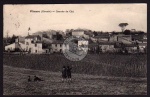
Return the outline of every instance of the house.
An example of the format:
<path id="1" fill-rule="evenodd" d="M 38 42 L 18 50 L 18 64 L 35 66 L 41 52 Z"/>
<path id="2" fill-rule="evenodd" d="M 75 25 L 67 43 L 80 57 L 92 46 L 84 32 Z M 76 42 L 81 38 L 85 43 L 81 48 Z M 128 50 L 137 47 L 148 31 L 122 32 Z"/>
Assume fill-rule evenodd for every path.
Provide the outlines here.
<path id="1" fill-rule="evenodd" d="M 107 41 L 108 42 L 109 40 L 109 36 L 104 35 L 100 36 L 99 35 L 97 36 L 92 37 L 95 38 L 96 41 L 102 42 Z"/>
<path id="2" fill-rule="evenodd" d="M 72 36 L 81 37 L 85 36 L 84 35 L 84 31 L 80 30 L 76 30 L 72 31 Z"/>
<path id="3" fill-rule="evenodd" d="M 144 33 L 143 38 L 143 39 L 147 39 L 147 33 Z"/>
<path id="4" fill-rule="evenodd" d="M 99 47 L 98 43 L 90 42 L 89 40 L 88 51 L 92 53 L 96 53 L 98 51 L 99 53 L 98 49 Z"/>
<path id="5" fill-rule="evenodd" d="M 117 34 L 119 35 L 111 35 L 109 39 L 110 42 L 119 42 L 127 44 L 132 44 L 133 40 L 132 42 L 132 38 L 131 35 Z"/>
<path id="6" fill-rule="evenodd" d="M 79 50 L 81 49 L 85 51 L 86 53 L 88 49 L 88 43 L 89 45 L 88 40 L 78 40 L 78 45 L 77 43 Z"/>
<path id="7" fill-rule="evenodd" d="M 138 48 L 137 44 L 124 44 L 124 46 L 128 53 L 137 53 L 138 52 Z"/>
<path id="8" fill-rule="evenodd" d="M 99 42 L 98 44 L 100 49 L 102 50 L 100 51 L 104 53 L 105 52 L 115 52 L 114 43 L 112 42 Z"/>
<path id="9" fill-rule="evenodd" d="M 26 37 L 25 38 L 26 51 L 30 52 L 31 53 L 35 53 L 40 54 L 38 53 L 43 53 L 42 44 L 41 37 L 38 35 L 30 35 Z"/>
<path id="10" fill-rule="evenodd" d="M 68 49 L 69 49 L 69 44 L 64 44 L 64 41 L 60 40 L 56 40 L 52 42 L 51 45 L 51 52 L 61 52 L 62 54 L 63 50 Z"/>
<path id="11" fill-rule="evenodd" d="M 9 51 L 15 51 L 16 49 L 20 49 L 21 51 L 25 51 L 26 49 L 26 45 L 20 42 L 15 42 L 6 46 L 5 47 L 5 51 L 11 52 Z"/>
<path id="12" fill-rule="evenodd" d="M 144 53 L 147 48 L 147 43 L 138 43 L 139 48 L 139 52 L 140 52 Z"/>
<path id="13" fill-rule="evenodd" d="M 86 39 L 90 39 L 90 36 L 85 34 L 82 36 Z"/>
<path id="14" fill-rule="evenodd" d="M 123 43 L 116 42 L 114 46 L 116 51 L 116 52 L 129 53 L 138 53 L 138 45 L 135 43 L 130 44 L 126 43 L 127 44 Z"/>
<path id="15" fill-rule="evenodd" d="M 147 43 L 147 39 L 139 39 L 141 40 L 137 40 L 137 43 Z"/>

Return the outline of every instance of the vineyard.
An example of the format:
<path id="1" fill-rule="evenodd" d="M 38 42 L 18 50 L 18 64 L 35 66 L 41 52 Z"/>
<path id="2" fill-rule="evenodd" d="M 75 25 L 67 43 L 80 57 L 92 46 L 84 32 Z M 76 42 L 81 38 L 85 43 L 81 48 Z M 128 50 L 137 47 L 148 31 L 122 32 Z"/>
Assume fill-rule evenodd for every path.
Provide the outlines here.
<path id="1" fill-rule="evenodd" d="M 146 54 L 138 55 L 139 54 L 131 55 L 112 54 L 88 54 L 83 60 L 75 62 L 73 61 L 71 61 L 65 58 L 63 54 L 51 54 L 49 55 L 3 55 L 3 64 L 6 65 L 16 67 L 20 67 L 38 70 L 42 70 L 56 72 L 60 72 L 62 68 L 62 66 L 72 66 L 73 69 L 72 70 L 73 73 L 86 74 L 98 75 L 107 76 L 126 77 L 146 77 L 147 75 L 147 56 Z"/>

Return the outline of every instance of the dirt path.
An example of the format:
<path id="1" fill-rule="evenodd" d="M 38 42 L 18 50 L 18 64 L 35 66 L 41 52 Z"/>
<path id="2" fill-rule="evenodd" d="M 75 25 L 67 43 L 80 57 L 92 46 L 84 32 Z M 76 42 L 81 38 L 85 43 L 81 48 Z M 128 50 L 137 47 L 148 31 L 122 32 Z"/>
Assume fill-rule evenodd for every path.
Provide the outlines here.
<path id="1" fill-rule="evenodd" d="M 146 95 L 147 93 L 147 79 L 145 78 L 140 78 L 142 79 L 136 78 L 127 78 L 113 77 L 99 76 L 80 74 L 73 74 L 73 78 L 72 82 L 62 82 L 61 79 L 61 72 L 53 72 L 37 70 L 33 70 L 21 68 L 19 68 L 7 66 L 4 65 L 3 72 L 3 87 L 4 95 Z M 32 76 L 36 75 L 41 78 L 45 80 L 41 82 L 27 82 L 28 75 Z"/>

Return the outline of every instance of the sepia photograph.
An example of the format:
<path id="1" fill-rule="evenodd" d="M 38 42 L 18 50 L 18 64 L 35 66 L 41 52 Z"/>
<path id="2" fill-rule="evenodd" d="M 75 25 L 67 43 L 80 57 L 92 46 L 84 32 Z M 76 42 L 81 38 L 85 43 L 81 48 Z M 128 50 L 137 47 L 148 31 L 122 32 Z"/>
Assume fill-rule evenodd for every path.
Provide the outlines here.
<path id="1" fill-rule="evenodd" d="M 147 95 L 147 3 L 120 3 L 115 4 L 111 3 L 105 4 L 4 4 L 3 7 L 3 95 L 9 96 L 26 95 Z"/>

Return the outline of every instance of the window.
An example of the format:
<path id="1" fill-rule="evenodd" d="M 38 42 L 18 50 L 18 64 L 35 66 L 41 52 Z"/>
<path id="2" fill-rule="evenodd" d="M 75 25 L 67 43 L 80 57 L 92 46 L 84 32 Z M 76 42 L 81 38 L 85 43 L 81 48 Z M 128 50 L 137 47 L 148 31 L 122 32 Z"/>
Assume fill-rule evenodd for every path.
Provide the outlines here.
<path id="1" fill-rule="evenodd" d="M 57 44 L 55 44 L 55 47 L 57 47 Z"/>
<path id="2" fill-rule="evenodd" d="M 34 51 L 37 53 L 37 50 Z"/>
<path id="3" fill-rule="evenodd" d="M 60 47 L 62 47 L 62 44 L 60 44 Z"/>
<path id="4" fill-rule="evenodd" d="M 35 44 L 35 47 L 37 47 L 37 44 Z"/>
<path id="5" fill-rule="evenodd" d="M 62 52 L 62 49 L 60 49 L 60 52 Z"/>
<path id="6" fill-rule="evenodd" d="M 33 39 L 32 41 L 31 39 L 31 43 L 34 43 Z"/>
<path id="7" fill-rule="evenodd" d="M 26 41 L 26 45 L 29 45 L 28 41 L 27 43 Z"/>

